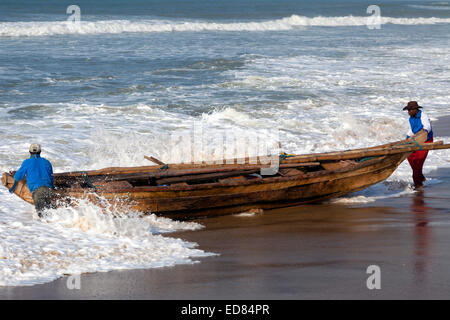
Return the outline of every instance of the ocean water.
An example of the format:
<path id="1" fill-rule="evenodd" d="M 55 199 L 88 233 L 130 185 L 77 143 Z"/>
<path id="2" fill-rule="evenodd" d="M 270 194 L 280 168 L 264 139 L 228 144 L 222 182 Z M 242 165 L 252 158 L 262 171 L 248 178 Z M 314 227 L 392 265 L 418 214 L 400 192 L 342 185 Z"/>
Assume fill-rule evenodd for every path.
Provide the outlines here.
<path id="1" fill-rule="evenodd" d="M 56 172 L 93 169 L 111 166 L 148 165 L 143 155 L 152 155 L 166 162 L 174 162 L 170 137 L 200 125 L 209 135 L 277 130 L 283 151 L 291 153 L 319 152 L 369 146 L 403 138 L 408 129 L 408 118 L 401 108 L 410 100 L 418 100 L 432 120 L 450 114 L 448 107 L 450 80 L 450 1 L 378 1 L 380 16 L 378 28 L 373 26 L 372 11 L 366 12 L 372 1 L 303 1 L 283 0 L 157 1 L 129 0 L 78 1 L 80 22 L 75 21 L 77 11 L 66 11 L 73 2 L 62 0 L 41 1 L 2 0 L 0 7 L 0 171 L 15 170 L 26 157 L 29 144 L 36 141 L 42 145 L 43 156 L 51 160 Z M 33 208 L 1 188 L 0 193 L 0 285 L 29 285 L 50 281 L 66 274 L 134 268 L 150 268 L 197 262 L 199 257 L 212 255 L 191 243 L 170 237 L 170 231 L 202 229 L 199 223 L 182 223 L 152 216 L 140 218 L 140 212 L 117 212 L 111 207 L 106 216 L 96 207 L 84 202 L 76 208 L 63 208 L 51 211 L 47 219 L 37 220 Z M 411 173 L 407 163 L 403 163 L 389 180 L 359 193 L 336 200 L 345 203 L 369 202 L 410 192 Z M 429 153 L 425 172 L 450 165 L 448 150 Z M 199 154 L 205 161 L 213 156 L 207 152 Z M 181 154 L 177 161 L 189 159 Z"/>

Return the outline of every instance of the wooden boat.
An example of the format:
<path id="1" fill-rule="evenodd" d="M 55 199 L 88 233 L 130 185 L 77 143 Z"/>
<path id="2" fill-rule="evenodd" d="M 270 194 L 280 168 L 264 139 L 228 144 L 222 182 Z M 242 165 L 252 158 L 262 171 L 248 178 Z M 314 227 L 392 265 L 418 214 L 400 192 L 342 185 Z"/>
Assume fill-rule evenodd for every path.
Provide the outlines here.
<path id="1" fill-rule="evenodd" d="M 418 150 L 450 149 L 450 144 L 445 144 L 441 141 L 427 144 L 420 144 L 416 141 L 404 140 L 374 147 L 334 152 L 299 155 L 281 156 L 279 160 L 279 169 L 275 175 L 260 176 L 260 171 L 264 166 L 261 158 L 232 159 L 221 165 L 199 164 L 164 164 L 153 158 L 157 165 L 136 167 L 116 167 L 84 172 L 74 172 L 58 173 L 54 175 L 56 189 L 53 200 L 55 205 L 76 205 L 76 199 L 87 199 L 100 206 L 111 205 L 125 210 L 135 210 L 145 213 L 152 213 L 178 219 L 187 219 L 243 212 L 253 209 L 269 209 L 303 204 L 340 196 L 364 189 L 388 178 L 411 153 Z M 25 179 L 19 183 L 14 193 L 27 202 L 34 204 Z M 3 174 L 2 179 L 3 186 L 10 188 L 14 182 L 13 172 Z"/>

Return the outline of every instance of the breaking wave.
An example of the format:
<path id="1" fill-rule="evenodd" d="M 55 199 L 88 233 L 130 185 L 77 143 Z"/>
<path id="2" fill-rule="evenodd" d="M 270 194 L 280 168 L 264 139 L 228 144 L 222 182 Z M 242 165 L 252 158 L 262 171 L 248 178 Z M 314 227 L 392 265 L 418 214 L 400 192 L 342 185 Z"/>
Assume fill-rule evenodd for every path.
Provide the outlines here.
<path id="1" fill-rule="evenodd" d="M 0 23 L 0 36 L 7 37 L 64 35 L 65 34 L 109 34 L 132 33 L 173 32 L 229 31 L 277 31 L 290 30 L 303 27 L 323 26 L 328 27 L 355 26 L 363 26 L 367 24 L 372 17 L 368 16 L 353 16 L 331 17 L 318 16 L 312 18 L 296 15 L 280 19 L 267 21 L 247 22 L 218 23 L 214 22 L 187 21 L 181 22 L 158 20 L 143 20 L 139 21 L 119 20 L 97 21 L 81 21 L 77 23 L 64 21 L 22 22 L 6 22 Z M 446 23 L 450 23 L 450 18 L 405 18 L 381 17 L 381 24 L 420 25 Z"/>
<path id="2" fill-rule="evenodd" d="M 408 6 L 416 9 L 433 10 L 450 10 L 450 3 L 446 2 L 432 2 L 431 4 L 427 5 L 408 5 Z"/>
<path id="3" fill-rule="evenodd" d="M 131 211 L 125 213 L 110 206 L 105 208 L 97 206 L 85 200 L 79 200 L 77 207 L 65 207 L 49 210 L 44 219 L 38 219 L 32 207 L 26 203 L 16 203 L 17 199 L 6 197 L 7 190 L 0 190 L 4 200 L 0 206 L 0 232 L 2 236 L 0 248 L 0 286 L 26 286 L 49 282 L 68 274 L 80 274 L 88 272 L 103 272 L 115 270 L 146 268 L 154 268 L 184 264 L 192 264 L 198 262 L 197 258 L 215 255 L 196 248 L 197 244 L 162 235 L 170 232 L 202 229 L 202 225 L 192 222 L 181 222 Z M 17 211 L 10 210 L 13 204 L 21 208 Z"/>

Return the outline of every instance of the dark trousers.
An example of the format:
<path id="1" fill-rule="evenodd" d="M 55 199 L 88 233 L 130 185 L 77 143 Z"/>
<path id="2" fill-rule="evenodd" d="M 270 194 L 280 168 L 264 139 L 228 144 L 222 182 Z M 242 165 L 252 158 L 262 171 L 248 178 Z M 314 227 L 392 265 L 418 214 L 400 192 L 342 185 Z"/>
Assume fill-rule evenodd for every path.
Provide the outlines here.
<path id="1" fill-rule="evenodd" d="M 51 208 L 51 199 L 53 191 L 49 188 L 45 186 L 43 186 L 33 191 L 32 196 L 34 203 L 35 207 L 39 217 L 43 216 L 42 215 L 43 210 Z"/>

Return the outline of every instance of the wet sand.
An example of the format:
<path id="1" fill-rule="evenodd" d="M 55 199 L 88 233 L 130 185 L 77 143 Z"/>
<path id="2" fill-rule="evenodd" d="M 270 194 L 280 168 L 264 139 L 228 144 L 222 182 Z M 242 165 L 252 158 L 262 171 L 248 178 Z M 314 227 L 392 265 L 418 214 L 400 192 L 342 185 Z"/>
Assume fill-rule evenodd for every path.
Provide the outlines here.
<path id="1" fill-rule="evenodd" d="M 81 290 L 67 290 L 67 277 L 61 278 L 50 283 L 28 287 L 0 287 L 0 299 L 240 299 L 450 299 L 450 169 L 441 169 L 427 176 L 440 180 L 412 194 L 352 207 L 330 203 L 309 205 L 269 211 L 253 216 L 228 216 L 198 220 L 206 227 L 202 230 L 168 235 L 199 243 L 199 248 L 220 255 L 199 259 L 200 263 L 158 269 L 119 271 L 81 275 Z M 369 290 L 365 284 L 369 276 L 366 272 L 369 265 L 378 265 L 381 271 L 381 289 Z M 450 128 L 450 118 L 434 124 L 435 136 L 450 136 L 443 131 Z"/>

